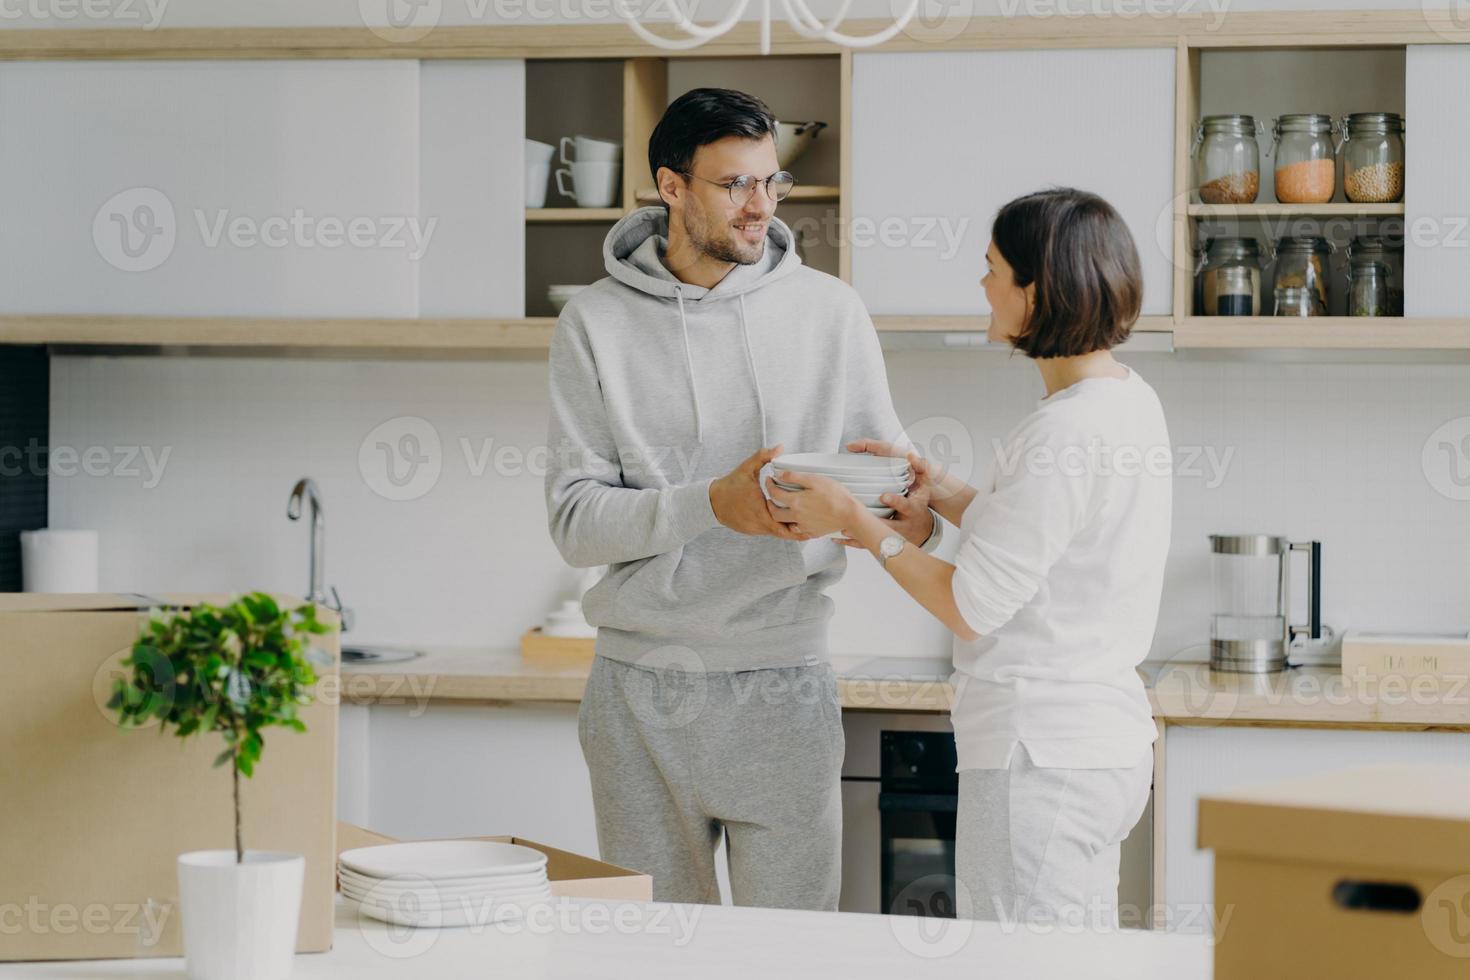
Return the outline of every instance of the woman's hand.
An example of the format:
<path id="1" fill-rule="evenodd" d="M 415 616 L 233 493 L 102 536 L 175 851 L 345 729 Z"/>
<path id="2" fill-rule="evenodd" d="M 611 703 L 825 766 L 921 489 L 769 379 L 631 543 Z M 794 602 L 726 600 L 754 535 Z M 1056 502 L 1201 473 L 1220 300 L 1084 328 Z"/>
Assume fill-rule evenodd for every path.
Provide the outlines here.
<path id="1" fill-rule="evenodd" d="M 965 511 L 977 495 L 977 490 L 952 474 L 945 472 L 943 465 L 935 466 L 914 452 L 909 452 L 907 456 L 916 475 L 917 488 L 921 469 L 925 475 L 928 494 L 926 505 L 955 526 L 960 526 Z M 893 457 L 901 457 L 906 454 L 891 443 L 873 439 L 861 439 L 849 443 L 845 446 L 850 452 Z"/>
<path id="2" fill-rule="evenodd" d="M 814 474 L 800 474 L 784 471 L 767 480 L 766 485 L 771 497 L 769 506 L 771 515 L 776 521 L 790 525 L 801 534 L 813 537 L 819 537 L 854 526 L 867 509 L 837 481 Z M 803 486 L 801 491 L 787 491 L 778 485 L 777 481 L 790 485 Z"/>

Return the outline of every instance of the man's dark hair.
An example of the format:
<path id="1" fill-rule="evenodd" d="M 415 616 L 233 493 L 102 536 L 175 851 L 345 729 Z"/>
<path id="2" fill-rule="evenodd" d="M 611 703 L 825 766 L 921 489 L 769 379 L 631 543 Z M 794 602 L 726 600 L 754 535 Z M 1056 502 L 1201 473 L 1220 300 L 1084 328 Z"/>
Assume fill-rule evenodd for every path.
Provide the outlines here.
<path id="1" fill-rule="evenodd" d="M 656 186 L 658 169 L 665 167 L 680 173 L 689 173 L 697 148 L 731 136 L 760 139 L 768 135 L 775 139 L 777 133 L 775 116 L 760 99 L 737 90 L 714 88 L 698 88 L 687 92 L 670 104 L 651 135 L 648 152 L 650 171 Z"/>
<path id="2" fill-rule="evenodd" d="M 1030 317 L 1013 342 L 1014 347 L 1034 359 L 1077 356 L 1114 347 L 1126 340 L 1141 311 L 1143 287 L 1139 254 L 1129 229 L 1115 209 L 1098 195 L 1070 188 L 1055 188 L 1020 197 L 1000 208 L 992 227 L 992 240 L 1013 271 L 1015 283 L 1021 288 L 1036 283 L 1035 301 Z"/>

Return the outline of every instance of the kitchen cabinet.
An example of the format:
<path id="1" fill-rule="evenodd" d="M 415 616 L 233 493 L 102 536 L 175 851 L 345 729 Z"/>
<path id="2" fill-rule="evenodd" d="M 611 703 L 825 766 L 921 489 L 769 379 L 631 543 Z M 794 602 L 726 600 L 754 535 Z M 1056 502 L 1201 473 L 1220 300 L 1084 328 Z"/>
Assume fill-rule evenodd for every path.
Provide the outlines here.
<path id="1" fill-rule="evenodd" d="M 911 53 L 858 53 L 853 56 L 850 238 L 852 281 L 874 315 L 968 315 L 988 311 L 980 286 L 991 221 L 999 206 L 1020 195 L 1057 184 L 1100 193 L 1120 211 L 1138 244 L 1145 281 L 1144 315 L 1171 314 L 1175 109 L 1175 49 L 1170 49 L 954 51 Z"/>
<path id="2" fill-rule="evenodd" d="M 422 220 L 436 222 L 430 246 L 418 263 L 419 290 L 416 314 L 421 317 L 522 317 L 525 258 L 520 227 L 524 211 L 523 148 L 526 76 L 523 60 L 427 61 L 420 66 L 418 147 L 420 174 L 419 211 Z"/>
<path id="3" fill-rule="evenodd" d="M 1405 279 L 1407 290 L 1404 310 L 1409 317 L 1470 317 L 1470 295 L 1465 288 L 1465 272 L 1470 266 L 1470 184 L 1465 181 L 1466 160 L 1470 155 L 1470 116 L 1464 109 L 1470 101 L 1470 46 L 1448 45 L 1411 45 L 1408 49 L 1406 75 Z"/>
<path id="4" fill-rule="evenodd" d="M 288 317 L 417 316 L 417 253 L 424 249 L 419 221 L 419 164 L 416 134 L 419 121 L 419 65 L 401 61 L 241 61 L 232 63 L 85 61 L 0 63 L 0 199 L 0 263 L 6 270 L 0 305 L 5 314 L 69 314 Z"/>
<path id="5" fill-rule="evenodd" d="M 1199 797 L 1241 786 L 1297 777 L 1319 772 L 1406 761 L 1470 766 L 1470 732 L 1423 732 L 1415 731 L 1249 727 L 1197 727 L 1177 725 L 1166 728 L 1160 820 L 1163 836 L 1163 895 L 1154 895 L 1155 906 L 1163 906 L 1164 926 L 1177 931 L 1198 932 L 1210 928 L 1210 915 L 1227 913 L 1213 909 L 1213 854 L 1197 849 L 1197 818 Z"/>

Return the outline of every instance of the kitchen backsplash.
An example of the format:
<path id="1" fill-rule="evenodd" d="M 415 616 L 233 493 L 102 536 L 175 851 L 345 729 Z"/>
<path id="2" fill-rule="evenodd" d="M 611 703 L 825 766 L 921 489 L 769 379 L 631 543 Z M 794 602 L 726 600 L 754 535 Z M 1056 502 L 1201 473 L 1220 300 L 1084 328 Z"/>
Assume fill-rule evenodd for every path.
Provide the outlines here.
<path id="1" fill-rule="evenodd" d="M 357 612 L 359 642 L 510 646 L 576 582 L 547 538 L 538 449 L 545 439 L 546 361 L 420 362 L 72 357 L 51 359 L 51 445 L 75 450 L 75 465 L 51 467 L 50 525 L 101 530 L 101 587 L 126 591 L 306 590 L 308 530 L 285 518 L 293 481 L 310 474 L 322 488 L 327 528 L 326 579 Z M 1177 470 L 1172 552 L 1154 657 L 1169 657 L 1206 640 L 1211 601 L 1206 537 L 1211 533 L 1263 532 L 1324 541 L 1323 619 L 1336 628 L 1463 630 L 1470 625 L 1470 504 L 1425 457 L 1426 441 L 1446 422 L 1470 415 L 1465 365 L 1227 362 L 1141 354 L 1127 358 L 1157 389 L 1168 413 Z M 895 404 L 921 443 L 964 466 L 983 458 L 1042 393 L 1034 369 L 1023 359 L 989 353 L 904 351 L 887 354 Z M 838 589 L 832 648 L 845 653 L 942 657 L 949 651 L 946 635 L 857 553 Z M 1470 477 L 1469 454 L 1450 473 Z"/>

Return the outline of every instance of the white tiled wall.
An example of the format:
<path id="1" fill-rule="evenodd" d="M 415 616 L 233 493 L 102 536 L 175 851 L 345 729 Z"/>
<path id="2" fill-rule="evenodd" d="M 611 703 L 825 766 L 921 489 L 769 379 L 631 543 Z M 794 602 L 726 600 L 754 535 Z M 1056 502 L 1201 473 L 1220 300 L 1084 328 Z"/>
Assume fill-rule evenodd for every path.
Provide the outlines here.
<path id="1" fill-rule="evenodd" d="M 305 589 L 307 530 L 284 517 L 289 489 L 302 474 L 316 477 L 326 498 L 329 579 L 359 613 L 359 641 L 512 645 L 574 582 L 547 538 L 539 472 L 514 458 L 544 442 L 545 361 L 459 363 L 60 357 L 53 360 L 52 446 L 103 447 L 114 462 L 132 445 L 168 453 L 161 482 L 149 489 L 145 462 L 134 463 L 140 474 L 52 476 L 51 524 L 102 530 L 101 586 L 110 590 Z M 1224 480 L 1214 487 L 1207 462 L 1177 480 L 1173 549 L 1155 656 L 1168 656 L 1205 638 L 1209 612 L 1208 533 L 1261 532 L 1324 540 L 1324 618 L 1333 626 L 1433 630 L 1470 628 L 1470 506 L 1435 492 L 1420 463 L 1425 440 L 1442 422 L 1470 414 L 1470 365 L 1235 363 L 1137 354 L 1131 362 L 1159 389 L 1182 464 L 1187 446 L 1229 455 Z M 890 352 L 891 387 L 901 416 L 928 440 L 942 432 L 959 454 L 965 438 L 983 456 L 1040 394 L 1034 368 L 1024 360 L 990 353 Z M 944 630 L 915 609 L 867 560 L 855 560 L 839 589 L 832 647 L 843 652 L 933 656 L 948 653 Z M 430 422 L 440 442 L 441 470 L 431 489 L 414 500 L 390 501 L 376 442 L 398 446 L 406 422 L 375 432 L 366 451 L 373 487 L 363 477 L 358 453 L 378 425 L 409 415 Z"/>

